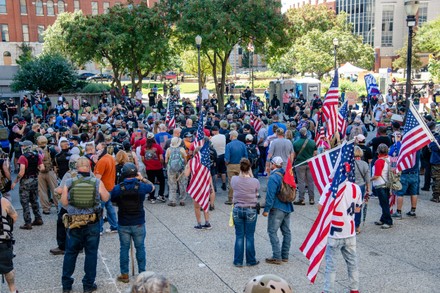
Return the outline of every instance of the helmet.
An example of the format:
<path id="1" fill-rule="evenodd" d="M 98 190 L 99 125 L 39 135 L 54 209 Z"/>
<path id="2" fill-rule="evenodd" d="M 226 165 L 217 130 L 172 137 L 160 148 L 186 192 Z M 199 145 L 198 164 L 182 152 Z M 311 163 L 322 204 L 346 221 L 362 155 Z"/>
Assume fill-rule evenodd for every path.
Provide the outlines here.
<path id="1" fill-rule="evenodd" d="M 42 148 L 46 147 L 48 143 L 48 139 L 44 136 L 39 136 L 37 139 L 37 145 Z"/>
<path id="2" fill-rule="evenodd" d="M 129 178 L 136 177 L 138 172 L 137 167 L 132 163 L 125 163 L 122 168 L 122 172 L 121 172 L 123 177 L 125 178 Z"/>
<path id="3" fill-rule="evenodd" d="M 265 275 L 260 275 L 252 278 L 247 284 L 243 292 L 246 293 L 282 293 L 280 292 L 289 293 L 294 293 L 291 287 L 287 281 L 276 275 L 270 274 Z"/>

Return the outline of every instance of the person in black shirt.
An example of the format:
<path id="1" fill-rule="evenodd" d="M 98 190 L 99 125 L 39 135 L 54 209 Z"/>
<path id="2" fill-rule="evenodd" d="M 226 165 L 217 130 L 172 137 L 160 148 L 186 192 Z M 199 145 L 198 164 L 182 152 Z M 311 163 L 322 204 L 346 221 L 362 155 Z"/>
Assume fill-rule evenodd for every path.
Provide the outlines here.
<path id="1" fill-rule="evenodd" d="M 7 103 L 8 117 L 9 123 L 13 122 L 12 121 L 12 117 L 17 114 L 17 105 L 15 103 L 13 98 L 10 98 L 8 104 Z"/>
<path id="2" fill-rule="evenodd" d="M 270 103 L 270 107 L 271 106 L 273 110 L 277 111 L 280 106 L 280 101 L 277 96 L 278 95 L 274 94 L 272 99 Z"/>
<path id="3" fill-rule="evenodd" d="M 6 127 L 8 124 L 8 118 L 7 113 L 8 107 L 5 100 L 1 100 L 0 103 L 0 108 L 2 116 L 3 117 L 1 117 L 4 124 Z"/>
<path id="4" fill-rule="evenodd" d="M 389 137 L 388 137 L 386 132 L 387 128 L 384 126 L 379 126 L 377 132 L 378 136 L 372 139 L 367 145 L 368 147 L 372 147 L 373 158 L 372 165 L 374 164 L 378 157 L 377 150 L 378 146 L 383 143 L 384 144 L 386 144 L 389 148 L 392 144 L 392 142 Z"/>
<path id="5" fill-rule="evenodd" d="M 156 97 L 157 95 L 153 90 L 152 88 L 148 94 L 149 102 L 149 106 L 151 107 L 155 106 L 156 102 Z"/>

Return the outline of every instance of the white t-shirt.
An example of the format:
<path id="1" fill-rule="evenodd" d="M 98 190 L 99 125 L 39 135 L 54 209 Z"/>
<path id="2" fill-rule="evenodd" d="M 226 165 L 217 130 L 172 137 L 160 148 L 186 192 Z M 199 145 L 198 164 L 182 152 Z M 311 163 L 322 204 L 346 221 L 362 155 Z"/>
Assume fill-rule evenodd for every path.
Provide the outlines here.
<path id="1" fill-rule="evenodd" d="M 204 88 L 201 90 L 202 100 L 207 100 L 209 99 L 209 95 L 210 93 L 208 89 Z"/>
<path id="2" fill-rule="evenodd" d="M 211 139 L 210 139 L 214 149 L 216 150 L 218 156 L 225 154 L 226 140 L 226 139 L 225 135 L 221 134 L 219 134 L 212 136 Z"/>
<path id="3" fill-rule="evenodd" d="M 345 189 L 341 195 L 341 200 L 337 197 L 335 202 L 336 206 L 332 215 L 330 231 L 328 237 L 338 239 L 348 238 L 356 235 L 354 219 L 355 211 L 355 207 L 360 207 L 362 203 L 360 187 L 357 185 L 348 181 L 346 181 L 339 186 L 339 190 L 345 187 Z M 329 191 L 331 184 L 327 184 L 318 203 L 323 206 L 326 200 L 332 194 Z"/>

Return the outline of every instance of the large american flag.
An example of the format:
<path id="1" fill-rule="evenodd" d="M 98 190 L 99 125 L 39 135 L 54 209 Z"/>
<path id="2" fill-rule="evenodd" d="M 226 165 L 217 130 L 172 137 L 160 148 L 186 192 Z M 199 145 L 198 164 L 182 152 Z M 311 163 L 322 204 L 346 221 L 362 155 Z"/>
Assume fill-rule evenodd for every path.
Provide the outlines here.
<path id="1" fill-rule="evenodd" d="M 347 100 L 346 100 L 341 107 L 338 114 L 338 130 L 341 134 L 341 138 L 345 137 L 346 132 L 348 125 L 348 104 Z"/>
<path id="2" fill-rule="evenodd" d="M 251 125 L 255 130 L 258 133 L 262 126 L 262 123 L 260 119 L 259 120 L 258 106 L 256 101 L 253 101 L 251 108 L 251 114 L 250 123 Z"/>
<path id="3" fill-rule="evenodd" d="M 339 84 L 338 70 L 335 70 L 334 78 L 324 100 L 322 108 L 323 113 L 325 118 L 327 118 L 327 136 L 330 138 L 336 133 L 338 125 L 338 106 L 339 92 L 338 88 Z"/>
<path id="4" fill-rule="evenodd" d="M 176 123 L 175 118 L 175 103 L 169 98 L 168 100 L 166 116 L 166 121 L 165 119 L 166 124 L 168 127 L 168 129 L 172 129 L 175 128 Z"/>
<path id="5" fill-rule="evenodd" d="M 344 142 L 337 158 L 336 168 L 333 173 L 333 178 L 331 183 L 326 187 L 325 192 L 326 197 L 321 209 L 312 227 L 300 248 L 300 250 L 306 257 L 309 261 L 309 266 L 307 274 L 308 278 L 313 284 L 315 280 L 321 263 L 325 253 L 327 243 L 328 235 L 334 231 L 331 229 L 338 229 L 338 227 L 333 227 L 332 218 L 334 212 L 347 188 L 350 188 L 353 195 L 360 192 L 359 186 L 347 181 L 348 176 L 346 170 L 347 164 L 351 165 L 354 160 L 353 156 L 354 148 L 354 144 Z M 354 172 L 354 168 L 350 168 L 350 173 Z"/>
<path id="6" fill-rule="evenodd" d="M 322 125 L 317 132 L 315 139 L 316 145 L 318 147 L 320 147 L 325 141 L 325 129 Z"/>
<path id="7" fill-rule="evenodd" d="M 203 126 L 204 114 L 205 116 L 204 112 L 201 112 L 200 116 L 200 120 L 199 120 L 197 132 L 196 137 L 194 142 L 194 146 L 195 148 L 203 145 L 204 143 L 204 130 Z"/>
<path id="8" fill-rule="evenodd" d="M 404 128 L 404 133 L 397 163 L 396 171 L 399 172 L 413 167 L 415 163 L 416 157 L 416 152 L 421 149 L 432 141 L 436 141 L 434 137 L 417 111 L 412 102 L 410 102 L 410 105 L 406 115 L 406 120 Z"/>
<path id="9" fill-rule="evenodd" d="M 191 172 L 191 179 L 187 188 L 187 191 L 190 195 L 204 210 L 204 211 L 208 211 L 209 207 L 209 198 L 211 189 L 210 186 L 210 181 L 211 177 L 210 173 L 210 169 L 211 161 L 210 163 L 209 144 L 205 143 L 198 153 L 189 161 L 189 165 Z"/>

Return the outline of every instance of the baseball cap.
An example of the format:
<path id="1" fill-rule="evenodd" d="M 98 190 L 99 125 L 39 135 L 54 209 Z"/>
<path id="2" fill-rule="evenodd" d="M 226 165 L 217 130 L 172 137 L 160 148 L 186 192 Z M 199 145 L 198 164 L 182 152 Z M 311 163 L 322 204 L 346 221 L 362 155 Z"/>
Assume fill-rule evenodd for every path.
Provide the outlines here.
<path id="1" fill-rule="evenodd" d="M 154 138 L 154 134 L 150 132 L 147 134 L 147 139 L 151 139 Z"/>
<path id="2" fill-rule="evenodd" d="M 61 144 L 63 142 L 69 142 L 68 139 L 64 138 L 61 138 L 59 142 Z"/>
<path id="3" fill-rule="evenodd" d="M 271 159 L 271 163 L 276 164 L 274 165 L 281 166 L 283 163 L 283 159 L 281 157 L 277 156 Z"/>
<path id="4" fill-rule="evenodd" d="M 253 139 L 253 138 L 252 134 L 247 134 L 245 138 L 246 141 L 252 141 Z"/>
<path id="5" fill-rule="evenodd" d="M 357 134 L 359 135 L 355 136 L 356 140 L 359 141 L 365 141 L 366 137 L 362 134 Z"/>
<path id="6" fill-rule="evenodd" d="M 27 140 L 24 141 L 19 143 L 21 147 L 22 146 L 32 146 L 33 144 L 31 141 Z"/>

